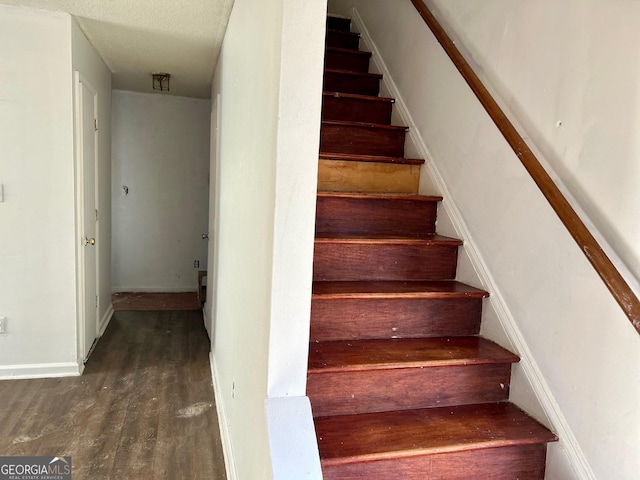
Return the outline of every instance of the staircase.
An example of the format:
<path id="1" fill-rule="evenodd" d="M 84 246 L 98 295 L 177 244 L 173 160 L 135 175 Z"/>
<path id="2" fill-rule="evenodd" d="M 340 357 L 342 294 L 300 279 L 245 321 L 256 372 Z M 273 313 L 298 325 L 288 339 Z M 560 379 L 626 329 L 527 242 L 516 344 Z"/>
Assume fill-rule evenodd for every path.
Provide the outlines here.
<path id="1" fill-rule="evenodd" d="M 325 66 L 311 322 L 307 393 L 312 403 L 324 479 L 443 479 L 544 479 L 546 444 L 557 437 L 508 401 L 511 365 L 519 360 L 516 355 L 479 336 L 482 302 L 488 293 L 455 281 L 458 248 L 462 241 L 435 234 L 438 197 L 417 195 L 421 160 L 404 158 L 405 127 L 391 125 L 392 99 L 378 97 L 381 75 L 368 73 L 370 53 L 359 51 L 359 35 L 350 31 L 350 20 L 329 15 Z"/>

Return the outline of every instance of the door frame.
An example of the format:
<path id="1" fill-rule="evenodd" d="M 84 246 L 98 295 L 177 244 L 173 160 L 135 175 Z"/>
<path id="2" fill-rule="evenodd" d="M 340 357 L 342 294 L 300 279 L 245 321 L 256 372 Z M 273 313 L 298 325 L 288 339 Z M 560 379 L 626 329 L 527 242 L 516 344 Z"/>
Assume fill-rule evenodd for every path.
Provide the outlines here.
<path id="1" fill-rule="evenodd" d="M 209 220 L 208 233 L 209 237 L 207 271 L 207 290 L 205 306 L 205 325 L 210 339 L 212 352 L 214 347 L 217 301 L 220 229 L 219 224 L 220 199 L 221 145 L 221 136 L 220 132 L 221 122 L 221 95 L 217 94 L 212 100 L 212 106 L 210 130 L 210 170 L 209 193 Z"/>
<path id="2" fill-rule="evenodd" d="M 95 317 L 96 341 L 99 336 L 99 321 L 100 303 L 99 299 L 100 283 L 100 270 L 99 266 L 100 250 L 100 228 L 99 213 L 96 218 L 95 273 L 95 279 L 87 279 L 85 273 L 86 269 L 84 251 L 85 215 L 85 192 L 84 181 L 85 171 L 84 166 L 83 143 L 82 86 L 86 87 L 93 96 L 95 120 L 99 117 L 98 92 L 88 80 L 78 71 L 74 71 L 74 99 L 75 107 L 74 111 L 75 157 L 76 218 L 76 261 L 77 283 L 77 334 L 76 338 L 77 348 L 77 358 L 79 373 L 83 371 L 85 362 L 91 350 L 91 345 L 85 346 L 86 316 L 86 290 L 87 282 L 93 280 L 96 288 L 96 308 Z M 99 197 L 99 149 L 98 145 L 99 135 L 98 129 L 94 127 L 94 181 L 95 207 L 96 211 L 100 212 Z"/>

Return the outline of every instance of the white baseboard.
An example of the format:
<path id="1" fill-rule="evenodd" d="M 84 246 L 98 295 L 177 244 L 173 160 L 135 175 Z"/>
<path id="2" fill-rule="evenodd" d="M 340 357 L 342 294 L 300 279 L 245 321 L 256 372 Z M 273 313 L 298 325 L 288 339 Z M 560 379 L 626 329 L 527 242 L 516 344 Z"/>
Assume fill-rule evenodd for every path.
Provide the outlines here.
<path id="1" fill-rule="evenodd" d="M 219 378 L 215 361 L 211 351 L 209 355 L 211 370 L 212 380 L 219 426 L 223 450 L 226 474 L 228 480 L 238 480 L 238 476 L 236 468 L 228 426 L 227 418 L 221 394 L 222 388 L 219 383 Z"/>
<path id="2" fill-rule="evenodd" d="M 116 286 L 112 287 L 112 293 L 128 292 L 139 293 L 197 293 L 198 289 L 197 284 L 190 286 L 164 287 L 158 287 L 120 286 Z"/>
<path id="3" fill-rule="evenodd" d="M 69 362 L 65 363 L 48 363 L 36 364 L 6 365 L 0 366 L 0 380 L 30 379 L 43 378 L 51 378 L 71 376 L 77 376 L 81 373 L 79 365 L 74 362 Z"/>
<path id="4" fill-rule="evenodd" d="M 424 167 L 443 198 L 442 206 L 452 223 L 460 238 L 464 240 L 464 248 L 485 289 L 489 291 L 500 323 L 516 350 L 521 359 L 520 363 L 526 379 L 559 438 L 559 444 L 578 479 L 591 480 L 596 478 L 586 459 L 570 426 L 563 414 L 550 388 L 536 362 L 526 340 L 503 298 L 489 269 L 472 237 L 464 219 L 435 163 L 434 158 L 423 140 L 406 104 L 403 100 L 401 94 L 364 23 L 356 8 L 353 9 L 352 22 L 372 53 L 372 58 L 383 77 L 384 86 L 395 100 L 395 107 L 404 124 L 409 127 L 408 137 L 425 161 Z"/>
<path id="5" fill-rule="evenodd" d="M 101 337 L 104 333 L 110 322 L 113 316 L 114 312 L 113 304 L 110 303 L 104 315 L 100 320 L 98 328 L 98 337 Z"/>

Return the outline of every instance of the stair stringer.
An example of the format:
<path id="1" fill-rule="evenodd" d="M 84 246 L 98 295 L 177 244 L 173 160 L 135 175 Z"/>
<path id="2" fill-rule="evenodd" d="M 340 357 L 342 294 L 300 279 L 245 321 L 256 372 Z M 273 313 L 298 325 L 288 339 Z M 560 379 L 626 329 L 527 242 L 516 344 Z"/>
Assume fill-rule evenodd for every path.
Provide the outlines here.
<path id="1" fill-rule="evenodd" d="M 443 199 L 438 210 L 437 229 L 441 234 L 461 239 L 465 243 L 459 249 L 457 279 L 470 285 L 487 290 L 492 294 L 483 306 L 481 335 L 518 354 L 521 360 L 513 366 L 510 390 L 510 400 L 557 434 L 559 441 L 548 445 L 547 463 L 552 462 L 556 456 L 562 455 L 573 470 L 572 474 L 581 479 L 597 480 L 572 430 L 542 373 L 521 330 L 518 325 L 468 228 L 463 216 L 437 167 L 435 158 L 422 138 L 402 95 L 357 9 L 354 7 L 352 13 L 352 30 L 361 34 L 361 46 L 372 52 L 370 72 L 383 74 L 380 94 L 396 99 L 391 123 L 406 125 L 409 129 L 406 136 L 405 155 L 425 159 L 420 178 L 420 195 L 441 195 Z"/>

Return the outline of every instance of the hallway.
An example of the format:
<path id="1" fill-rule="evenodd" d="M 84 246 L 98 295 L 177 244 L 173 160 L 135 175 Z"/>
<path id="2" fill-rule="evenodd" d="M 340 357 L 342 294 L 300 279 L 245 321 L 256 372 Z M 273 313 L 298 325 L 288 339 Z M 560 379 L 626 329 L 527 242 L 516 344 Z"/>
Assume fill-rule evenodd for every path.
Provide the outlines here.
<path id="1" fill-rule="evenodd" d="M 200 311 L 117 311 L 94 351 L 82 376 L 32 380 L 10 380 L 0 382 L 0 455 L 71 455 L 74 479 L 124 479 L 155 480 L 179 478 L 221 480 L 226 478 L 208 359 L 209 346 Z"/>

